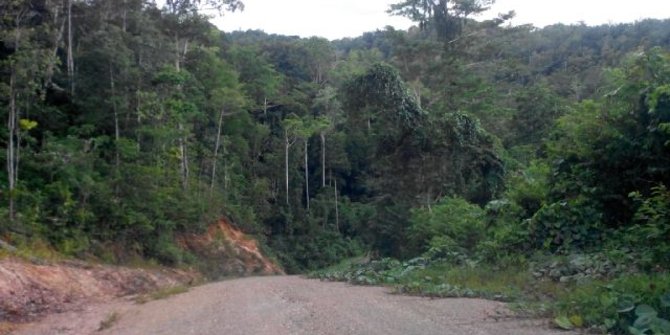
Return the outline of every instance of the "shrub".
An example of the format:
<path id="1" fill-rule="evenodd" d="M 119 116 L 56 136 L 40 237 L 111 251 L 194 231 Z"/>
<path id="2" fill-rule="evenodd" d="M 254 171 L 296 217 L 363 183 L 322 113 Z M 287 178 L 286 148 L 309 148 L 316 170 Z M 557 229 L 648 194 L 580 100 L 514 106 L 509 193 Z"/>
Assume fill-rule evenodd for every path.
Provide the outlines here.
<path id="1" fill-rule="evenodd" d="M 446 248 L 469 253 L 473 251 L 484 236 L 484 210 L 478 206 L 470 203 L 461 198 L 445 198 L 430 208 L 413 209 L 408 233 L 410 244 L 417 253 L 426 251 L 432 248 Z"/>
<path id="2" fill-rule="evenodd" d="M 628 195 L 640 205 L 634 215 L 634 224 L 627 228 L 624 237 L 624 242 L 628 245 L 637 247 L 641 257 L 640 262 L 643 267 L 648 267 L 670 263 L 670 191 L 662 184 L 652 189 L 652 194 L 648 197 L 643 197 L 640 193 L 635 192 Z"/>
<path id="3" fill-rule="evenodd" d="M 555 202 L 544 206 L 531 218 L 531 233 L 534 240 L 539 246 L 553 250 L 559 250 L 569 248 L 580 248 L 596 244 L 599 240 L 602 232 L 601 228 L 602 214 L 598 207 L 585 197 L 580 196 L 576 198 Z"/>

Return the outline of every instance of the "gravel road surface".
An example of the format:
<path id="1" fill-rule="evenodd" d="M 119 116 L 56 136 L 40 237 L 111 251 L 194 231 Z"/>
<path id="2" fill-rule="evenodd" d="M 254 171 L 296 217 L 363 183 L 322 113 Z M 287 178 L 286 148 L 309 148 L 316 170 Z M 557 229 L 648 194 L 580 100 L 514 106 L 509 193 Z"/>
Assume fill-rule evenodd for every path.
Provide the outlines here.
<path id="1" fill-rule="evenodd" d="M 152 334 L 181 335 L 191 334 L 206 335 L 283 335 L 294 334 L 409 335 L 413 334 L 494 335 L 531 335 L 568 334 L 548 328 L 545 321 L 515 319 L 502 303 L 476 299 L 431 299 L 390 294 L 386 288 L 353 286 L 341 283 L 322 282 L 294 276 L 276 276 L 238 279 L 209 284 L 193 288 L 189 292 L 142 304 L 122 299 L 107 304 L 86 306 L 82 311 L 52 315 L 38 323 L 27 326 L 15 333 L 19 335 L 50 334 L 131 334 L 144 335 Z M 116 321 L 109 322 L 109 328 L 98 331 L 102 321 L 111 319 L 116 314 Z"/>

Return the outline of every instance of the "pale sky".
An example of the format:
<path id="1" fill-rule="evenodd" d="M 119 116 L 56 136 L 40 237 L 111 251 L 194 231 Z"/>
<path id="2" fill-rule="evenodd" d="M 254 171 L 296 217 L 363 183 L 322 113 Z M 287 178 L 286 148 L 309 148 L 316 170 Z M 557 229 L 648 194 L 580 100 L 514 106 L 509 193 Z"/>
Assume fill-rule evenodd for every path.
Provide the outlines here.
<path id="1" fill-rule="evenodd" d="M 298 35 L 303 37 L 318 36 L 334 39 L 359 36 L 364 32 L 382 29 L 388 24 L 402 30 L 408 28 L 412 23 L 405 18 L 389 16 L 386 12 L 390 4 L 401 0 L 243 0 L 246 7 L 243 12 L 226 13 L 224 17 L 214 19 L 214 23 L 224 31 L 259 29 L 269 33 L 288 35 Z M 498 0 L 493 9 L 481 17 L 495 17 L 498 13 L 515 10 L 517 14 L 513 24 L 531 23 L 538 27 L 560 22 L 568 24 L 582 21 L 590 25 L 626 22 L 632 22 L 645 18 L 670 18 L 670 0 L 637 0 L 633 1 L 615 0 Z"/>

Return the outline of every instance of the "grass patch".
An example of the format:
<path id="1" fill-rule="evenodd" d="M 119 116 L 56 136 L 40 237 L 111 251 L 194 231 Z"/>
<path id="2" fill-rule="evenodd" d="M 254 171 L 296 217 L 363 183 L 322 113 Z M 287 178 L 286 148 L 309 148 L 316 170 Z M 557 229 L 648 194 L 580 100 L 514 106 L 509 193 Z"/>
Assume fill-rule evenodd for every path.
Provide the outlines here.
<path id="1" fill-rule="evenodd" d="M 190 289 L 186 286 L 180 286 L 176 286 L 160 289 L 150 293 L 141 295 L 134 299 L 137 304 L 144 304 L 151 301 L 164 299 L 175 295 L 185 293 Z"/>
<path id="2" fill-rule="evenodd" d="M 97 331 L 102 331 L 108 329 L 112 327 L 120 320 L 121 316 L 118 312 L 115 311 L 107 315 L 105 319 L 101 321 Z"/>
<path id="3" fill-rule="evenodd" d="M 0 247 L 0 259 L 10 257 L 16 257 L 32 263 L 47 263 L 60 261 L 66 259 L 64 255 L 60 253 L 42 239 L 18 239 L 15 244 L 7 243 L 4 238 Z"/>
<path id="4" fill-rule="evenodd" d="M 532 275 L 520 268 L 515 267 L 502 270 L 494 269 L 488 266 L 471 267 L 467 266 L 454 266 L 446 264 L 439 264 L 412 271 L 401 279 L 396 287 L 397 292 L 428 296 L 445 297 L 477 297 L 503 301 L 517 301 L 531 294 L 528 289 L 544 291 L 552 291 L 558 289 L 554 284 L 541 287 L 534 287 L 535 282 Z"/>

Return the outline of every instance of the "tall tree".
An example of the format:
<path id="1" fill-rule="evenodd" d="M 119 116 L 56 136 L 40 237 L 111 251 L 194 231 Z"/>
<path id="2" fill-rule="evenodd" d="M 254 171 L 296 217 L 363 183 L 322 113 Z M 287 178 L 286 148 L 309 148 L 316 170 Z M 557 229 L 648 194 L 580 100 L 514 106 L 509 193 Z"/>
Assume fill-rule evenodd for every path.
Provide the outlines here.
<path id="1" fill-rule="evenodd" d="M 321 125 L 317 129 L 321 142 L 321 167 L 322 187 L 326 187 L 326 136 L 328 132 L 333 130 L 336 123 L 340 121 L 342 108 L 341 104 L 337 98 L 337 93 L 336 89 L 330 86 L 327 86 L 319 91 L 314 99 L 313 107 L 322 118 L 328 122 L 321 122 Z"/>
<path id="2" fill-rule="evenodd" d="M 389 13 L 407 17 L 411 20 L 418 23 L 421 29 L 435 32 L 439 40 L 446 42 L 452 41 L 459 36 L 462 31 L 468 17 L 486 11 L 496 0 L 406 0 L 390 6 Z"/>
<path id="3" fill-rule="evenodd" d="M 286 205 L 290 206 L 289 195 L 289 150 L 291 146 L 295 143 L 297 139 L 300 134 L 303 124 L 302 119 L 295 115 L 296 114 L 291 114 L 286 118 L 282 121 L 282 125 L 284 138 L 284 146 L 285 180 L 285 197 Z"/>

